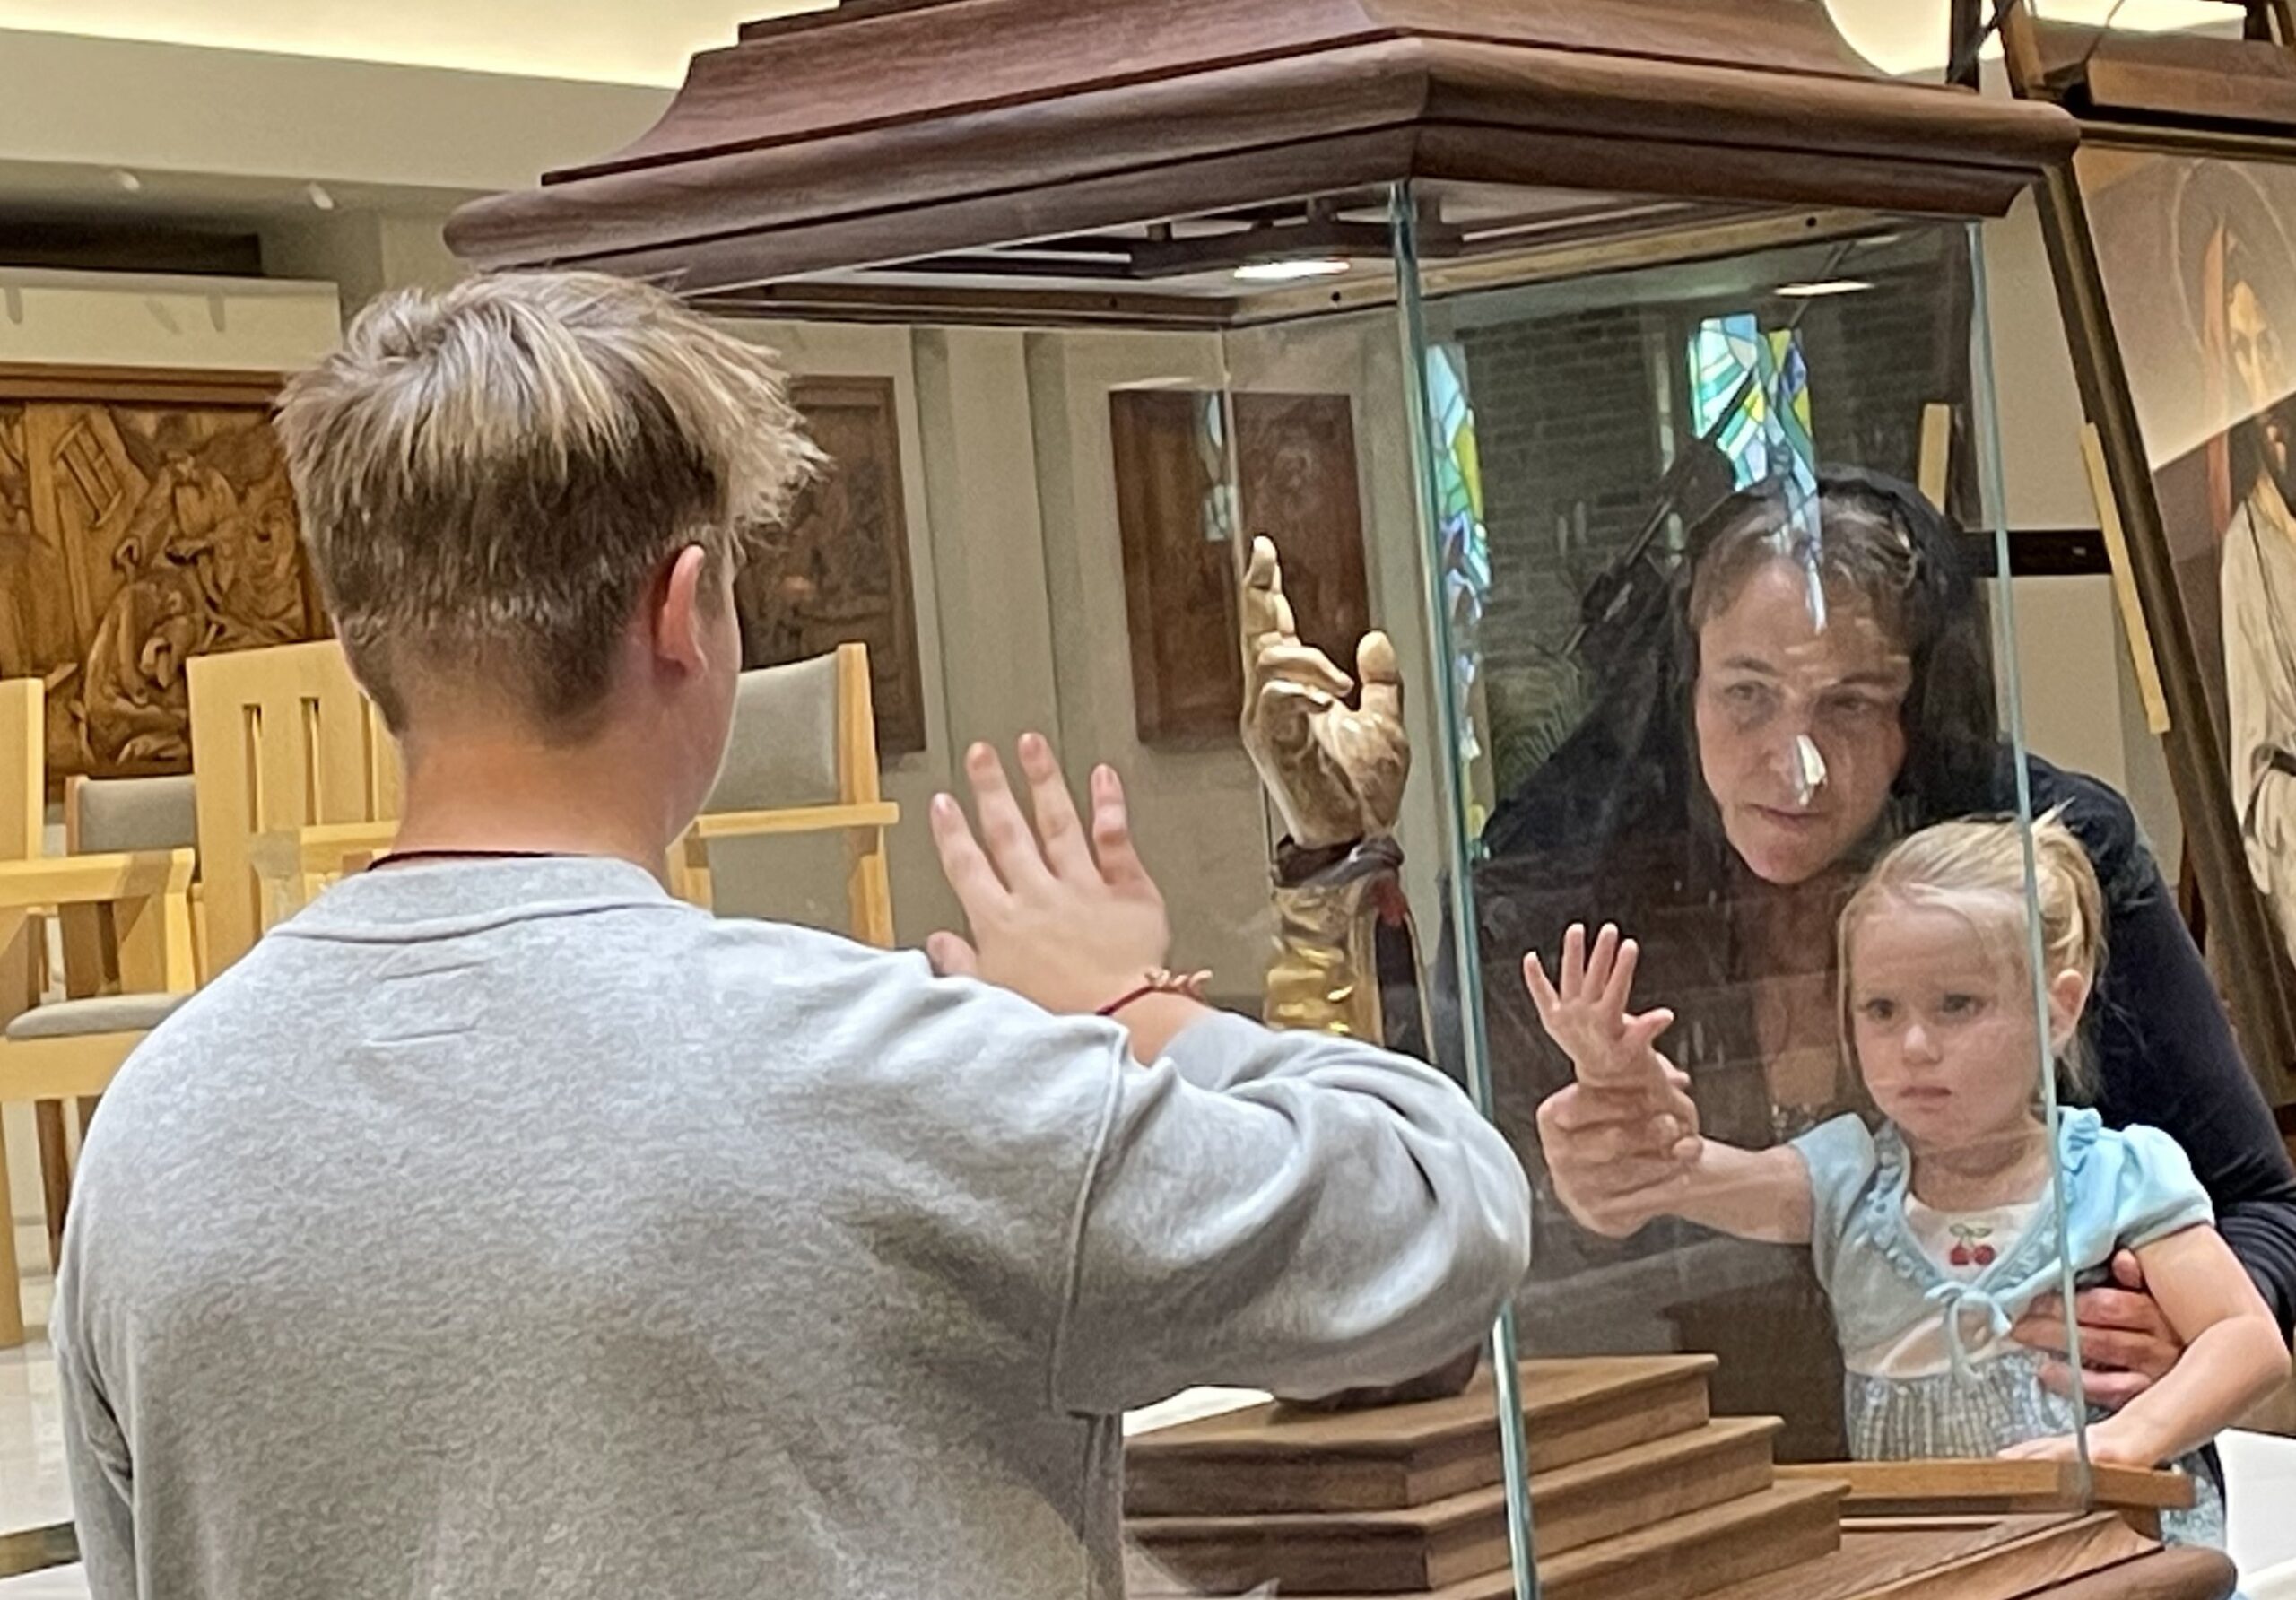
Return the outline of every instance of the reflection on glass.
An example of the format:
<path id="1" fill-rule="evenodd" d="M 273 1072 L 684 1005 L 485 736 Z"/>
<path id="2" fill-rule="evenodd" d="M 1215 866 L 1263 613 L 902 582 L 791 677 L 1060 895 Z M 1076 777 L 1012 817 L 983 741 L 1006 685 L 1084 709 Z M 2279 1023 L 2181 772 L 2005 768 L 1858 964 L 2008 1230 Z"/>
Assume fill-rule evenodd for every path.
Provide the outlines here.
<path id="1" fill-rule="evenodd" d="M 1730 460 L 1737 486 L 1744 488 L 1775 475 L 1790 478 L 1804 495 L 1815 494 L 1815 451 L 1811 429 L 1811 404 L 1806 367 L 1797 332 L 1792 326 L 1764 329 L 1752 312 L 1703 319 L 1692 337 L 1690 354 L 1693 425 L 1701 439 L 1712 439 Z"/>
<path id="2" fill-rule="evenodd" d="M 2100 785 L 2028 757 L 2004 720 L 1989 607 L 1962 524 L 1980 497 L 1975 460 L 1925 460 L 1925 443 L 1977 436 L 1987 375 L 1972 363 L 1968 246 L 1960 228 L 1881 222 L 1828 237 L 1793 218 L 1765 248 L 1654 239 L 1645 265 L 1513 283 L 1492 259 L 1414 261 L 1413 224 L 1460 198 L 1429 189 L 1403 208 L 1396 255 L 1307 285 L 1212 265 L 1181 281 L 1211 308 L 1195 326 L 1035 328 L 999 354 L 993 332 L 935 342 L 925 430 L 1001 439 L 1034 505 L 933 506 L 951 745 L 1000 729 L 968 671 L 1040 653 L 1065 753 L 1121 769 L 1190 964 L 1214 967 L 1221 1003 L 1284 1026 L 1379 1037 L 1474 1083 L 1538 1183 L 1537 1255 L 1515 1307 L 1526 1367 L 1518 1396 L 1465 1350 L 1414 1384 L 1315 1400 L 1318 1438 L 1377 1440 L 1398 1402 L 1449 1407 L 1493 1578 L 1526 1471 L 1557 1471 L 1541 1396 L 1586 1375 L 1653 1370 L 1755 1442 L 1760 1483 L 1692 1474 L 1699 1512 L 1807 1516 L 1766 1474 L 1781 1460 L 2075 1452 L 2076 1407 L 2041 1381 L 2067 1323 L 2039 1297 L 2122 1252 L 2191 1236 L 2221 1174 L 2177 1165 L 2200 1113 L 2136 1093 L 2231 1044 L 2202 1025 L 2168 1039 L 2144 1023 L 2165 988 L 2208 984 L 2122 804 Z M 1268 1500 L 1267 1430 L 1303 1427 L 1298 1408 L 1217 1424 L 1232 1473 L 1185 1483 L 1191 1514 L 1252 1522 L 1230 1566 L 1193 1567 L 1173 1505 L 1136 1507 L 1134 1535 L 1187 1593 L 1269 1582 L 1309 1593 L 1333 1570 L 1292 1540 L 1321 1479 Z M 2188 1439 L 2134 1411 L 2093 1430 L 2100 1450 L 2187 1460 Z M 2044 1066 L 2056 1046 L 2096 1107 L 2059 1112 Z M 1154 1423 L 1261 1398 L 1215 1392 L 1133 1422 L 1155 1454 Z M 1700 1558 L 1650 1535 L 1638 1561 L 1680 1575 Z M 1541 1570 L 1571 1571 L 1573 1535 L 1540 1530 Z M 1385 222 L 1386 196 L 1332 198 L 1350 225 Z M 1535 213 L 1547 196 L 1473 196 L 1492 218 Z M 1492 1424 L 1520 1399 L 1537 1423 L 1518 1437 Z M 1535 954 L 1553 990 L 1544 1017 L 1524 968 Z M 927 482 L 985 483 L 979 455 Z M 2112 1131 L 2161 1106 L 2161 1134 Z M 1033 512 L 1034 538 L 984 534 Z"/>
<path id="3" fill-rule="evenodd" d="M 2178 1141 L 2211 1137 L 2203 1119 L 2145 1126 L 2144 1086 L 2173 1045 L 2132 1022 L 2126 1005 L 2151 987 L 2206 981 L 2151 862 L 2117 796 L 2025 753 L 2001 717 L 1989 621 L 1969 540 L 1915 481 L 1969 503 L 1974 465 L 1923 458 L 1984 411 L 1962 235 L 1910 228 L 1744 257 L 1431 300 L 1429 344 L 1459 351 L 1474 380 L 1491 576 L 1477 644 L 1501 761 L 1496 804 L 1468 858 L 1476 983 L 1438 974 L 1438 1014 L 1469 1022 L 1438 1044 L 1472 1053 L 1547 1204 L 1519 1317 L 1533 1354 L 1711 1352 L 1718 1412 L 1784 1416 L 1783 1456 L 1805 1459 L 2079 1458 L 2084 1422 L 2099 1460 L 2181 1466 L 2201 1482 L 2172 1538 L 2221 1539 L 2221 1500 L 2195 1448 L 2239 1413 L 2197 1352 L 2118 1413 L 2083 1413 L 2051 1366 L 2073 1335 L 2051 1296 L 2155 1270 L 2230 1296 L 2201 1336 L 2269 1378 L 2264 1306 L 2211 1226 L 2212 1200 Z M 1592 686 L 1581 704 L 1509 691 L 1561 657 Z M 1518 709 L 1543 726 L 1535 761 L 1504 761 Z M 2205 1073 L 2223 1022 L 2211 1011 L 2178 1070 Z"/>
<path id="4" fill-rule="evenodd" d="M 1497 749 L 1535 752 L 1503 772 L 1472 877 L 1483 1016 L 1498 1116 L 1542 1182 L 1541 1248 L 1518 1309 L 1535 1352 L 1711 1351 L 1718 1412 L 1785 1416 L 1787 1457 L 1831 1460 L 1900 1445 L 1848 1427 L 1827 1244 L 1813 1271 L 1810 1167 L 1792 1142 L 1820 1131 L 1883 1148 L 1879 1108 L 1845 1042 L 1838 920 L 1865 874 L 1892 842 L 1938 821 L 2014 812 L 2013 761 L 1997 726 L 1987 616 L 1960 535 L 1914 489 L 1924 407 L 1969 405 L 1966 302 L 1938 291 L 1960 248 L 1944 232 L 1883 234 L 1549 288 L 1491 291 L 1433 302 L 1430 343 L 1460 349 L 1475 382 L 1492 570 L 1481 644 Z M 1540 1018 L 1521 971 L 1535 952 L 1554 981 L 1583 986 L 1596 954 L 1611 1016 L 1573 1052 L 1569 1024 Z M 2045 1107 L 2031 992 L 2009 985 L 1999 1004 L 2027 1022 L 2012 1071 L 2038 1117 Z M 1700 1133 L 1724 1181 L 1721 1210 L 1685 1191 Z M 1589 934 L 1608 923 L 1635 940 L 1631 961 Z M 2021 879 L 2003 910 L 2013 932 L 2026 915 Z M 2047 1259 L 2055 1221 L 2044 1207 L 2033 1222 Z M 1915 1307 L 1940 1324 L 1955 1315 L 1916 1295 Z"/>
<path id="5" fill-rule="evenodd" d="M 1477 835 L 1487 816 L 1489 787 L 1483 765 L 1486 752 L 1477 638 L 1491 585 L 1490 554 L 1473 407 L 1468 396 L 1464 352 L 1457 346 L 1438 344 L 1425 350 L 1424 367 L 1430 424 L 1433 433 L 1433 474 L 1439 563 L 1450 648 L 1454 694 L 1465 709 L 1457 761 L 1474 776 L 1467 792 L 1467 822 L 1471 836 Z"/>

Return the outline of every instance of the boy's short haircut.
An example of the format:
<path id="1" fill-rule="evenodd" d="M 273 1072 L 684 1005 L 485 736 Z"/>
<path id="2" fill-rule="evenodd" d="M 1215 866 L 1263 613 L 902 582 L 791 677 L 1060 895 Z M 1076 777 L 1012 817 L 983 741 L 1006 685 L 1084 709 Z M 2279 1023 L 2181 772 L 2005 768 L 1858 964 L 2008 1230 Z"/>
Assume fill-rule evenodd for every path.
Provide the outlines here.
<path id="1" fill-rule="evenodd" d="M 736 561 L 752 530 L 778 517 L 817 462 L 775 357 L 648 284 L 587 273 L 477 277 L 439 292 L 399 292 L 373 303 L 354 321 L 341 350 L 289 384 L 277 419 L 315 569 L 351 664 L 395 731 L 404 732 L 410 682 L 474 675 L 513 697 L 552 731 L 577 732 L 610 685 L 616 641 L 644 591 L 681 548 L 701 545 L 714 573 Z"/>

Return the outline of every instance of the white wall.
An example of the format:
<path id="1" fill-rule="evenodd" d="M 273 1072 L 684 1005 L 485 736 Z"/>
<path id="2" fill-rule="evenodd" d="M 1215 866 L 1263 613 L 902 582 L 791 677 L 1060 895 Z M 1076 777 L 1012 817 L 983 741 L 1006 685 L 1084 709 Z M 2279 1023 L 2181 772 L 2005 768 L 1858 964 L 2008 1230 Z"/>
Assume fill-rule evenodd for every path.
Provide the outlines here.
<path id="1" fill-rule="evenodd" d="M 0 0 L 0 28 L 100 36 L 107 39 L 164 42 L 235 50 L 424 65 L 519 76 L 670 85 L 680 83 L 691 53 L 733 44 L 741 24 L 753 18 L 821 7 L 831 0 L 651 0 L 639 6 L 622 0 L 242 0 L 202 4 L 167 0 Z"/>
<path id="2" fill-rule="evenodd" d="M 2019 578 L 2009 599 L 2016 622 L 2015 669 L 2030 747 L 2060 765 L 2093 774 L 2125 793 L 2171 878 L 2181 846 L 2181 830 L 2160 743 L 2146 725 L 2109 577 L 2084 576 Z M 2079 448 L 2083 415 L 2035 206 L 2027 198 L 2005 220 L 1986 226 L 1983 238 L 1996 387 L 2001 426 L 2006 522 L 2010 529 L 2094 527 L 2099 516 Z"/>
<path id="3" fill-rule="evenodd" d="M 193 195 L 276 196 L 292 208 L 308 182 L 344 185 L 346 204 L 384 191 L 423 191 L 455 198 L 529 185 L 545 170 L 610 153 L 630 143 L 657 119 L 670 95 L 660 88 L 296 57 L 48 31 L 11 31 L 0 13 L 0 161 L 10 169 L 8 188 L 48 184 L 77 169 L 94 179 L 83 200 L 121 199 L 109 174 L 123 168 L 144 179 L 133 204 L 154 214 Z M 372 6 L 372 16 L 409 39 L 417 36 L 399 8 Z M 474 17 L 494 14 L 492 4 L 431 3 Z M 653 7 L 620 6 L 632 23 L 651 24 Z M 319 11 L 326 5 L 279 0 L 279 10 Z M 68 7 L 75 28 L 85 20 L 86 0 Z M 538 21 L 529 48 L 553 25 Z"/>
<path id="4" fill-rule="evenodd" d="M 0 362 L 279 371 L 300 367 L 333 348 L 341 333 L 335 290 L 332 283 L 187 278 L 0 269 Z"/>

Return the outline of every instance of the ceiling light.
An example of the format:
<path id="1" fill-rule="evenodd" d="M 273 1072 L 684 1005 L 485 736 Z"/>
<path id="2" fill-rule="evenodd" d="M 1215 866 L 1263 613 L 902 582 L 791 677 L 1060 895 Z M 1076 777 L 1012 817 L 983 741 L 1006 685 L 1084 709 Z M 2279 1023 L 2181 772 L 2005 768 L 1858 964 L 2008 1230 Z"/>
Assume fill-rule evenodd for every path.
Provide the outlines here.
<path id="1" fill-rule="evenodd" d="M 1870 282 L 1853 279 L 1836 279 L 1824 281 L 1790 283 L 1778 287 L 1773 292 L 1782 298 L 1812 299 L 1866 291 L 1874 287 Z"/>
<path id="2" fill-rule="evenodd" d="M 1233 275 L 1239 281 L 1257 283 L 1287 283 L 1340 275 L 1350 270 L 1350 263 L 1338 259 L 1293 259 L 1251 263 L 1236 269 Z"/>
<path id="3" fill-rule="evenodd" d="M 310 204 L 321 212 L 332 212 L 335 207 L 336 202 L 329 191 L 316 181 L 306 186 L 304 193 Z"/>
<path id="4" fill-rule="evenodd" d="M 111 181 L 122 191 L 130 195 L 140 193 L 144 187 L 142 179 L 134 172 L 123 168 L 112 170 L 110 174 Z"/>

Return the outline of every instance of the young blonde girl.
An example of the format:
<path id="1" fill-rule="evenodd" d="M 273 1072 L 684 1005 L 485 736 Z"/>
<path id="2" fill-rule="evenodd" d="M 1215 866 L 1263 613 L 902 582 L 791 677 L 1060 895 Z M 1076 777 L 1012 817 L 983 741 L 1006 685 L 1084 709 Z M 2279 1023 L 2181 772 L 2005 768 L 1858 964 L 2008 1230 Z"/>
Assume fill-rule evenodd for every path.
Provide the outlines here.
<path id="1" fill-rule="evenodd" d="M 1746 1239 L 1810 1246 L 1845 1357 L 1847 1434 L 1857 1459 L 2072 1455 L 2073 1405 L 2040 1383 L 2043 1357 L 2010 1338 L 2010 1326 L 2038 1298 L 2058 1291 L 2066 1254 L 2077 1278 L 2100 1274 L 2118 1249 L 2135 1251 L 2151 1291 L 2187 1349 L 2170 1373 L 2118 1413 L 2092 1418 L 2088 1445 L 2097 1461 L 2148 1466 L 2173 1463 L 2195 1472 L 2198 1503 L 2169 1530 L 2183 1542 L 2222 1543 L 2222 1496 L 2196 1452 L 2286 1380 L 2290 1355 L 2262 1296 L 2213 1226 L 2210 1202 L 2176 1143 L 2152 1127 L 2106 1128 L 2093 1109 L 2060 1111 L 2052 1137 L 2040 1091 L 2022 838 L 2013 822 L 1954 822 L 1922 830 L 1892 848 L 1852 897 L 1839 920 L 1841 1031 L 1881 1122 L 1843 1115 L 1786 1145 L 1755 1152 L 1687 1136 L 1675 1151 L 1683 1169 L 1663 1211 Z M 1657 1083 L 1672 1069 L 1657 1049 L 1669 1014 L 1627 1013 L 1636 947 L 1606 927 L 1591 944 L 1574 928 L 1552 984 L 1534 955 L 1525 971 L 1542 1021 L 1587 1083 L 1613 1088 Z M 2100 891 L 2084 849 L 2053 817 L 2037 825 L 2034 845 L 2048 1025 L 2060 1091 L 2076 1099 L 2083 1085 L 2079 1026 L 2102 959 Z M 2063 1172 L 2066 1223 L 2061 1236 L 2051 1193 L 2054 1170 Z"/>

